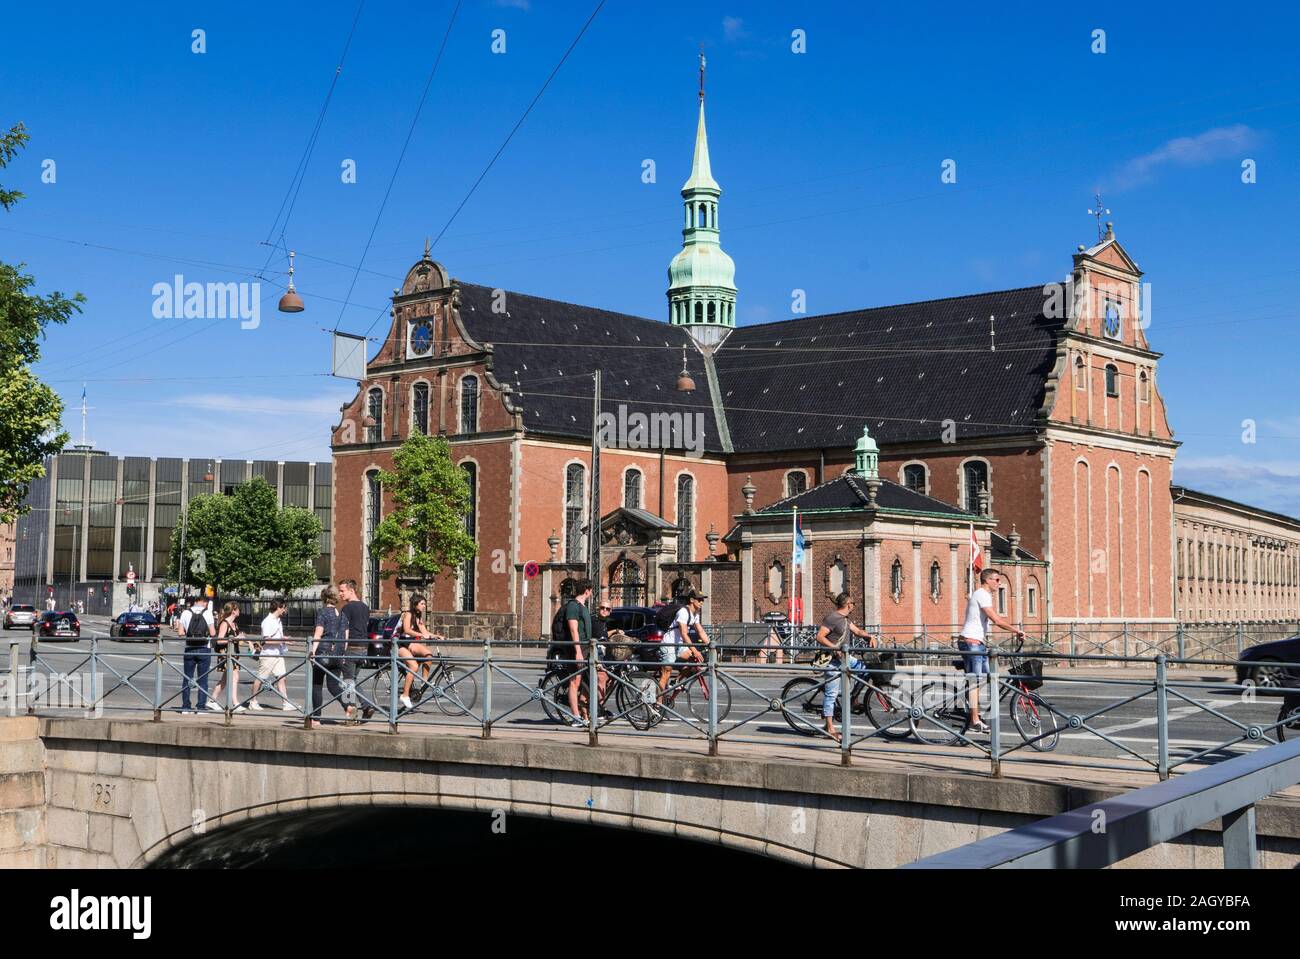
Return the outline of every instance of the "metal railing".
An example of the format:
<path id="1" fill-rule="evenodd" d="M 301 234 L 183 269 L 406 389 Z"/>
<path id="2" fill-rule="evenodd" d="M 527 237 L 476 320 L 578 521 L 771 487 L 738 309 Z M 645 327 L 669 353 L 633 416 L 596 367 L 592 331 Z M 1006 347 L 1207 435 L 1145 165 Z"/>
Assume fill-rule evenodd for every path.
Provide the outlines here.
<path id="1" fill-rule="evenodd" d="M 1215 766 L 1046 819 L 912 863 L 902 868 L 980 869 L 987 868 L 1103 868 L 1221 818 L 1224 868 L 1255 868 L 1257 864 L 1255 803 L 1270 795 L 1300 783 L 1300 741 L 1292 741 L 1225 761 Z"/>
<path id="2" fill-rule="evenodd" d="M 857 755 L 879 751 L 898 761 L 964 746 L 998 777 L 1007 762 L 1035 762 L 1048 752 L 1112 764 L 1119 759 L 1167 778 L 1172 771 L 1300 737 L 1300 690 L 1262 689 L 1249 682 L 1170 675 L 1173 665 L 1223 671 L 1240 665 L 1236 659 L 1192 659 L 1023 650 L 1014 655 L 990 646 L 987 679 L 968 676 L 958 651 L 948 646 L 851 647 L 834 663 L 813 663 L 801 649 L 790 663 L 754 662 L 769 647 L 711 643 L 698 663 L 668 671 L 655 660 L 662 644 L 587 646 L 582 657 L 546 657 L 546 644 L 495 649 L 489 644 L 439 643 L 429 655 L 415 655 L 393 643 L 311 655 L 309 640 L 287 640 L 284 695 L 273 677 L 258 692 L 277 711 L 310 727 L 315 717 L 378 723 L 394 734 L 404 729 L 457 727 L 487 738 L 503 725 L 514 734 L 571 725 L 597 746 L 602 734 L 703 742 L 715 756 L 729 743 L 798 744 L 815 760 L 834 755 L 845 766 Z M 159 722 L 167 712 L 208 710 L 208 689 L 223 678 L 215 708 L 230 725 L 247 712 L 255 657 L 247 651 L 186 649 L 184 639 L 156 639 L 138 648 L 93 635 L 72 646 L 35 640 L 23 666 L 18 641 L 10 642 L 6 697 L 10 714 L 74 709 L 88 715 L 140 712 Z M 971 722 L 970 693 L 977 689 L 986 730 Z M 1176 735 L 1193 718 L 1213 728 L 1192 738 Z M 1139 666 L 1127 675 L 1083 668 L 1090 665 Z"/>

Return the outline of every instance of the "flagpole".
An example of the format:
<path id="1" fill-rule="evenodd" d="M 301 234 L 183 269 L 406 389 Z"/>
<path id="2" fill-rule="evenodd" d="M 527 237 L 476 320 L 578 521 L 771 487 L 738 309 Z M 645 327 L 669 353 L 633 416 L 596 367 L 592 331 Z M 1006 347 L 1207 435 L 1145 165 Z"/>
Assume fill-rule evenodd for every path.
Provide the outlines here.
<path id="1" fill-rule="evenodd" d="M 970 525 L 970 535 L 968 547 L 968 596 L 974 591 L 973 568 L 973 564 L 975 545 L 975 536 L 972 522 Z"/>
<path id="2" fill-rule="evenodd" d="M 790 622 L 795 625 L 802 625 L 801 620 L 796 624 L 796 612 L 798 608 L 796 602 L 796 593 L 798 582 L 798 568 L 796 564 L 797 543 L 798 531 L 797 507 L 792 507 L 792 532 L 791 555 L 791 579 L 790 602 Z"/>

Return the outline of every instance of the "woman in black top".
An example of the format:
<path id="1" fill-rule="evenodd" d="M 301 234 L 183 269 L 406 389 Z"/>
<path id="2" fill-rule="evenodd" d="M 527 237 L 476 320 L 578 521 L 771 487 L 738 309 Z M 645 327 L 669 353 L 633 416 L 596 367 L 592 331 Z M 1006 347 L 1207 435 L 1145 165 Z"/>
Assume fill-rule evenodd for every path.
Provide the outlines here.
<path id="1" fill-rule="evenodd" d="M 400 703 L 405 710 L 413 709 L 410 695 L 417 668 L 426 681 L 432 669 L 433 650 L 421 640 L 442 641 L 445 637 L 431 633 L 424 625 L 426 601 L 423 595 L 412 595 L 407 611 L 402 614 L 400 623 L 393 637 L 397 643 L 399 656 L 404 660 L 403 667 L 406 672 Z"/>
<path id="2" fill-rule="evenodd" d="M 229 681 L 230 702 L 236 704 L 231 712 L 243 712 L 247 708 L 239 703 L 238 685 L 239 681 L 239 657 L 241 650 L 239 640 L 243 635 L 236 621 L 240 611 L 237 603 L 227 602 L 222 608 L 213 645 L 215 665 L 212 670 L 220 676 L 219 680 L 208 700 L 208 708 L 217 711 L 224 711 L 222 693 Z M 226 675 L 227 658 L 226 653 L 228 643 L 234 645 L 231 650 L 230 677 Z"/>

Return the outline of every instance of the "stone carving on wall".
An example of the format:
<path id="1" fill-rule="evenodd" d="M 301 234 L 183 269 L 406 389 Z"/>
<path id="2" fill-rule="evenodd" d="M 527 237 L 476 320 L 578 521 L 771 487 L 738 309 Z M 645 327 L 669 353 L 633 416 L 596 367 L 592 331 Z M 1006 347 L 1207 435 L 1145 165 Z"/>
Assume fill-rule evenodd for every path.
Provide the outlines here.
<path id="1" fill-rule="evenodd" d="M 779 559 L 774 559 L 768 567 L 766 579 L 768 597 L 773 604 L 780 604 L 784 595 L 785 579 L 785 568 Z"/>
<path id="2" fill-rule="evenodd" d="M 837 553 L 833 561 L 827 568 L 825 579 L 826 592 L 829 597 L 833 597 L 847 590 L 848 576 L 847 567 L 841 556 Z"/>

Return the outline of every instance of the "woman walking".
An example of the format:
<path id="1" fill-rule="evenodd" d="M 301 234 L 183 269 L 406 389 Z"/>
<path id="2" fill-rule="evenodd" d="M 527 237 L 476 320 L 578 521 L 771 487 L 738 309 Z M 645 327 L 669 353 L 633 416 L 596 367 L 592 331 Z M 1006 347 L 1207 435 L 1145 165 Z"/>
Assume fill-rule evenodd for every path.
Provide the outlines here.
<path id="1" fill-rule="evenodd" d="M 311 674 L 313 711 L 307 720 L 306 727 L 310 729 L 320 719 L 323 702 L 324 687 L 328 687 L 330 695 L 337 699 L 343 694 L 343 687 L 339 677 L 342 670 L 346 646 L 343 620 L 338 611 L 339 593 L 333 585 L 324 587 L 321 593 L 322 606 L 316 614 L 311 650 Z M 345 705 L 345 724 L 354 725 L 352 705 Z"/>
<path id="2" fill-rule="evenodd" d="M 245 712 L 246 708 L 239 700 L 238 686 L 239 682 L 239 671 L 240 639 L 243 635 L 236 621 L 240 611 L 237 603 L 227 602 L 222 608 L 213 645 L 215 664 L 212 671 L 219 675 L 219 680 L 207 703 L 208 708 L 219 712 L 224 710 L 223 690 L 228 689 L 228 701 L 234 705 L 231 712 Z M 233 644 L 230 659 L 230 675 L 227 677 L 227 644 Z"/>

